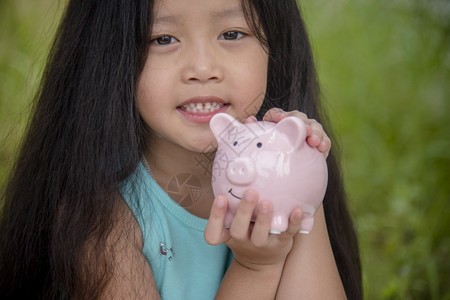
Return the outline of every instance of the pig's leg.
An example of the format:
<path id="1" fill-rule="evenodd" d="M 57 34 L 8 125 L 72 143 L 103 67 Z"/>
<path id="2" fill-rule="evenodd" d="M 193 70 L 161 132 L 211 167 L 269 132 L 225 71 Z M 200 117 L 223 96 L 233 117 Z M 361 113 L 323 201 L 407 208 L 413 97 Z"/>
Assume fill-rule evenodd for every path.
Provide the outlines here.
<path id="1" fill-rule="evenodd" d="M 313 227 L 314 223 L 314 217 L 316 210 L 313 206 L 306 204 L 302 207 L 304 213 L 303 218 L 299 232 L 305 234 L 309 234 Z"/>
<path id="2" fill-rule="evenodd" d="M 239 203 L 233 200 L 228 198 L 229 201 L 227 213 L 226 212 L 224 223 L 225 228 L 230 228 L 238 207 Z"/>
<path id="3" fill-rule="evenodd" d="M 288 229 L 288 217 L 284 215 L 273 215 L 271 226 L 270 233 L 275 234 L 280 234 Z"/>
<path id="4" fill-rule="evenodd" d="M 314 223 L 314 215 L 308 215 L 304 216 L 299 233 L 308 234 L 309 234 L 313 227 Z"/>
<path id="5" fill-rule="evenodd" d="M 231 212 L 229 209 L 226 214 L 224 224 L 225 228 L 230 228 L 234 217 L 234 212 Z"/>

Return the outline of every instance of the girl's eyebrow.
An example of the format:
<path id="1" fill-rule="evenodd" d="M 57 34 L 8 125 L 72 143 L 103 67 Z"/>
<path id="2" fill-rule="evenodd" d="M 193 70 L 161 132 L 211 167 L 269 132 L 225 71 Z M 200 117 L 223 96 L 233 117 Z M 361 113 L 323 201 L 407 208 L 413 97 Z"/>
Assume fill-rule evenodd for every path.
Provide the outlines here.
<path id="1" fill-rule="evenodd" d="M 215 19 L 234 18 L 238 17 L 242 17 L 244 16 L 241 7 L 232 7 L 232 8 L 220 10 L 212 13 L 211 16 Z M 168 15 L 164 16 L 157 16 L 154 20 L 153 24 L 172 23 L 176 23 L 178 18 L 176 15 Z"/>

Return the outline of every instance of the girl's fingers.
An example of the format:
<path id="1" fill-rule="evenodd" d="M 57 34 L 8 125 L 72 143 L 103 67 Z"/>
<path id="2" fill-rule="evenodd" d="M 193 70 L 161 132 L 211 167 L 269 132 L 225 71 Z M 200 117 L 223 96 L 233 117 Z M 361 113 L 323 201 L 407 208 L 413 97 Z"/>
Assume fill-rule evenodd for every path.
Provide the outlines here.
<path id="1" fill-rule="evenodd" d="M 287 116 L 287 113 L 282 110 L 283 109 L 277 108 L 270 108 L 265 114 L 263 118 L 263 121 L 275 122 L 276 123 L 280 121 L 285 117 Z"/>
<path id="2" fill-rule="evenodd" d="M 258 207 L 258 213 L 255 224 L 252 231 L 251 240 L 253 244 L 257 247 L 261 247 L 267 244 L 268 239 L 271 225 L 272 215 L 273 210 L 271 203 L 266 201 L 262 201 Z"/>
<path id="3" fill-rule="evenodd" d="M 313 119 L 307 119 L 303 120 L 307 126 L 307 143 L 312 147 L 316 147 L 320 152 L 324 154 L 325 158 L 327 157 L 329 152 L 331 148 L 331 141 L 325 132 L 322 125 Z"/>
<path id="4" fill-rule="evenodd" d="M 257 118 L 254 116 L 249 116 L 249 117 L 245 119 L 243 123 L 245 124 L 255 122 L 257 121 Z"/>
<path id="5" fill-rule="evenodd" d="M 227 197 L 219 195 L 214 201 L 213 205 L 211 209 L 210 216 L 204 233 L 204 237 L 207 243 L 211 245 L 217 245 L 225 242 L 230 239 L 230 235 L 228 231 L 224 226 L 224 222 L 228 204 Z"/>
<path id="6" fill-rule="evenodd" d="M 248 239 L 250 226 L 250 222 L 252 221 L 252 217 L 258 201 L 258 195 L 255 191 L 251 190 L 247 190 L 243 195 L 231 225 L 230 229 L 230 233 L 233 239 L 240 240 L 242 241 Z"/>
<path id="7" fill-rule="evenodd" d="M 329 137 L 325 135 L 321 142 L 320 143 L 317 147 L 318 150 L 324 154 L 325 158 L 327 157 L 331 148 L 331 141 Z"/>
<path id="8" fill-rule="evenodd" d="M 289 220 L 288 230 L 283 233 L 282 234 L 283 238 L 291 238 L 299 232 L 300 230 L 303 217 L 303 211 L 299 208 L 297 208 L 292 211 Z"/>
<path id="9" fill-rule="evenodd" d="M 309 119 L 309 120 L 305 122 L 311 129 L 308 135 L 308 132 L 307 135 L 307 140 L 308 144 L 312 147 L 316 147 L 320 145 L 321 142 L 326 135 L 323 129 L 322 125 L 315 120 L 313 119 Z"/>

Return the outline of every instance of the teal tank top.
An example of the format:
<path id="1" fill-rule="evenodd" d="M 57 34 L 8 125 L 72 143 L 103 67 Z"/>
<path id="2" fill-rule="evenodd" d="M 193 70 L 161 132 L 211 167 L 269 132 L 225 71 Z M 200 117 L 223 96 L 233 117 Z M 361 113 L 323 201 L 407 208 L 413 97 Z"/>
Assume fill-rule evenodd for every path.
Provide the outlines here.
<path id="1" fill-rule="evenodd" d="M 193 299 L 200 300 L 214 299 L 219 286 L 232 258 L 231 250 L 225 245 L 211 246 L 204 241 L 204 231 L 208 221 L 191 214 L 172 200 L 166 192 L 161 188 L 147 171 L 141 162 L 137 169 L 124 183 L 120 189 L 123 197 L 139 223 L 143 236 L 143 254 L 149 263 L 159 291 L 161 298 L 167 300 Z"/>

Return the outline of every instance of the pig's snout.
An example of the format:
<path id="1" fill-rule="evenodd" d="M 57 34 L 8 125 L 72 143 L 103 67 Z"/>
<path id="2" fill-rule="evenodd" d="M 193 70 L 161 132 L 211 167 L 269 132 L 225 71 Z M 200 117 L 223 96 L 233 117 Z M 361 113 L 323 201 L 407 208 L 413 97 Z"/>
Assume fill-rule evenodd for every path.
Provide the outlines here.
<path id="1" fill-rule="evenodd" d="M 251 183 L 254 179 L 256 174 L 254 161 L 248 158 L 237 158 L 230 162 L 227 168 L 227 176 L 228 180 L 234 184 L 243 185 Z"/>

